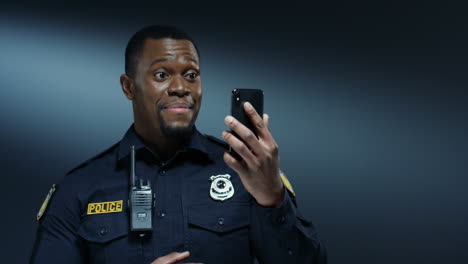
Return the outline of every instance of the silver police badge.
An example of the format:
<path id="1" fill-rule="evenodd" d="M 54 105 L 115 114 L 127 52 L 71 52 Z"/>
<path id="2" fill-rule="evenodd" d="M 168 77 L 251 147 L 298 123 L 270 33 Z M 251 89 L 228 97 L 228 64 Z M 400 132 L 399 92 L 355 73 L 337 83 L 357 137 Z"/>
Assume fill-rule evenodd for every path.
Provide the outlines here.
<path id="1" fill-rule="evenodd" d="M 232 197 L 234 193 L 234 188 L 230 180 L 231 176 L 229 174 L 226 174 L 222 175 L 211 176 L 209 181 L 212 181 L 210 189 L 210 195 L 212 199 L 220 201 L 223 201 Z"/>

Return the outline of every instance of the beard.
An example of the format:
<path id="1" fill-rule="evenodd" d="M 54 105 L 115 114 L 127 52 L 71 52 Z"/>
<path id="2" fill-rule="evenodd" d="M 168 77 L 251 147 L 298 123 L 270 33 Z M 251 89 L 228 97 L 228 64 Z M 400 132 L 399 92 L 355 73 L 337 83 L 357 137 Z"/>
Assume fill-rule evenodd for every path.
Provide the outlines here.
<path id="1" fill-rule="evenodd" d="M 195 124 L 195 120 L 190 121 L 190 122 L 187 126 L 181 127 L 174 127 L 167 124 L 163 117 L 160 110 L 158 112 L 160 123 L 160 128 L 162 132 L 166 137 L 181 140 L 186 140 L 190 138 L 195 127 L 194 122 Z"/>

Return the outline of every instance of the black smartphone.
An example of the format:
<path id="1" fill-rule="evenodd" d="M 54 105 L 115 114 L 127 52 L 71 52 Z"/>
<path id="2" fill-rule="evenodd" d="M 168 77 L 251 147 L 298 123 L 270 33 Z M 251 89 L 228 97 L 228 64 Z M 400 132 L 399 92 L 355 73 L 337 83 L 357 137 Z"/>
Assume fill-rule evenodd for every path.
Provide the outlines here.
<path id="1" fill-rule="evenodd" d="M 253 105 L 260 117 L 263 117 L 263 100 L 264 94 L 262 90 L 258 89 L 232 89 L 231 106 L 231 115 L 248 128 L 258 137 L 256 130 L 254 126 L 251 122 L 249 117 L 247 115 L 244 110 L 244 103 L 248 102 Z"/>

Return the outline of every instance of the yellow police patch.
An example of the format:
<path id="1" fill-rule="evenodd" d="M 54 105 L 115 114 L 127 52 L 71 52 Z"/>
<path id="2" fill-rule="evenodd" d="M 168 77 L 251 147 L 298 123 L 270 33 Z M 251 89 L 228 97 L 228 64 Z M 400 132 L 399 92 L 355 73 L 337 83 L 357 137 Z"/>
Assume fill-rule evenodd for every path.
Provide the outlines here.
<path id="1" fill-rule="evenodd" d="M 110 213 L 122 212 L 123 210 L 123 199 L 118 201 L 103 202 L 97 203 L 89 203 L 88 206 L 87 211 L 87 215 Z"/>
<path id="2" fill-rule="evenodd" d="M 58 185 L 54 184 L 53 184 L 47 195 L 38 212 L 36 217 L 38 221 L 39 221 L 44 214 L 47 208 L 49 202 L 52 196 L 56 189 L 56 185 L 58 188 Z"/>
<path id="3" fill-rule="evenodd" d="M 289 192 L 294 196 L 296 196 L 296 195 L 293 189 L 291 184 L 284 173 L 280 170 L 279 172 L 284 185 Z"/>

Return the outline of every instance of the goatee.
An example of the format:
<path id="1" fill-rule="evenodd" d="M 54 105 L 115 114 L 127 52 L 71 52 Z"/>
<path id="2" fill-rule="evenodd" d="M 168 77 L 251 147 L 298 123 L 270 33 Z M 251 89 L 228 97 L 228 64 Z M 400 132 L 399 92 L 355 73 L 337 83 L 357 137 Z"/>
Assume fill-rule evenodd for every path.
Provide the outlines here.
<path id="1" fill-rule="evenodd" d="M 162 132 L 166 137 L 181 140 L 186 140 L 190 138 L 195 127 L 193 120 L 188 126 L 184 127 L 172 127 L 166 124 L 166 123 L 160 112 L 159 111 L 160 126 Z"/>

